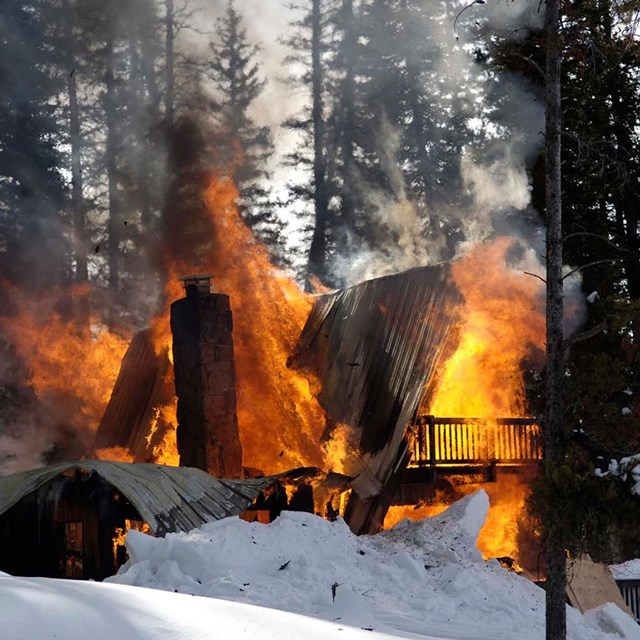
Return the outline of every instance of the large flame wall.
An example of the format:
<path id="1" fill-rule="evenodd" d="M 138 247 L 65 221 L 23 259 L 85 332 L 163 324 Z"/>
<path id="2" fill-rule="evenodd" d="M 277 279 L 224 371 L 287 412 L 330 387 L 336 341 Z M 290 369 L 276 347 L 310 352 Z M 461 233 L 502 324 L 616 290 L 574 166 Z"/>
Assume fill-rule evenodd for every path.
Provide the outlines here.
<path id="1" fill-rule="evenodd" d="M 255 238 L 240 216 L 237 207 L 238 193 L 232 182 L 224 177 L 211 176 L 202 196 L 201 229 L 209 240 L 208 250 L 199 255 L 194 250 L 192 262 L 184 252 L 176 259 L 171 255 L 167 257 L 169 277 L 167 289 L 168 302 L 185 295 L 177 278 L 197 272 L 214 274 L 214 289 L 230 295 L 234 322 L 234 338 L 238 392 L 237 409 L 245 466 L 273 473 L 299 466 L 323 466 L 323 455 L 319 442 L 326 421 L 308 377 L 287 368 L 287 364 L 311 307 L 311 299 L 300 291 L 295 282 L 276 270 L 271 263 L 267 250 Z M 159 348 L 168 348 L 171 341 L 167 310 L 163 310 L 156 322 L 155 331 Z"/>
<path id="2" fill-rule="evenodd" d="M 435 416 L 490 418 L 527 416 L 527 411 L 522 372 L 523 360 L 544 349 L 545 324 L 544 287 L 540 280 L 525 273 L 528 254 L 520 255 L 514 239 L 503 237 L 494 241 L 476 246 L 466 255 L 452 264 L 452 278 L 464 298 L 459 347 L 446 364 L 428 411 Z"/>

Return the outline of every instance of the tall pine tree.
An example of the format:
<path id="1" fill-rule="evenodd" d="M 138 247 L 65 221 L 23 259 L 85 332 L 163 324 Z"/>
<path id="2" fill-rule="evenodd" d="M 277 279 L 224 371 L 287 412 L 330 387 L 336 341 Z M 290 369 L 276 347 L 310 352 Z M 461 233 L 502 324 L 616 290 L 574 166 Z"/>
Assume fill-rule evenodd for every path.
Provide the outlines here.
<path id="1" fill-rule="evenodd" d="M 258 47 L 250 43 L 242 19 L 233 1 L 229 0 L 224 15 L 218 19 L 215 37 L 210 44 L 209 73 L 216 87 L 215 115 L 220 128 L 220 142 L 225 146 L 227 167 L 240 193 L 240 209 L 244 218 L 262 240 L 266 242 L 275 258 L 283 256 L 282 226 L 277 217 L 277 209 L 268 182 L 270 174 L 268 165 L 273 155 L 273 144 L 270 127 L 258 125 L 250 114 L 250 110 L 265 88 L 266 81 L 260 77 L 260 68 L 257 62 Z"/>

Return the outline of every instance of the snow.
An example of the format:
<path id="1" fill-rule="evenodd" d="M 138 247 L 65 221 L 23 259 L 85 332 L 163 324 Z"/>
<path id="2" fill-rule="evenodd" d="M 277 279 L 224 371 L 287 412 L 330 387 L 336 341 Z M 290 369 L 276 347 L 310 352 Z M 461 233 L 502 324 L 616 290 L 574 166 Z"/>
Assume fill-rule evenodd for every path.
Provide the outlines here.
<path id="1" fill-rule="evenodd" d="M 597 299 L 598 301 L 599 295 L 597 291 L 593 291 L 592 293 L 587 296 L 587 301 L 592 304 L 596 302 Z"/>
<path id="2" fill-rule="evenodd" d="M 285 513 L 269 526 L 230 517 L 187 534 L 172 534 L 160 540 L 131 530 L 126 541 L 132 558 L 118 575 L 103 583 L 15 577 L 0 573 L 0 637 L 12 640 L 158 640 L 165 637 L 174 640 L 300 640 L 392 640 L 402 638 L 422 640 L 542 640 L 544 636 L 544 592 L 526 579 L 504 570 L 496 561 L 483 562 L 475 541 L 489 509 L 487 494 L 483 490 L 463 499 L 438 516 L 417 522 L 403 521 L 392 530 L 373 536 L 355 537 L 342 520 L 330 523 L 307 513 Z M 582 615 L 568 607 L 568 640 L 640 640 L 640 627 L 612 603 Z"/>
<path id="3" fill-rule="evenodd" d="M 622 415 L 630 415 L 632 412 L 632 410 L 628 407 L 623 407 L 621 411 Z"/>
<path id="4" fill-rule="evenodd" d="M 635 559 L 618 565 L 614 565 L 610 567 L 612 571 L 613 575 L 616 580 L 640 580 L 640 559 Z"/>
<path id="5" fill-rule="evenodd" d="M 0 577 L 0 618 L 2 625 L 0 637 L 9 640 L 110 640 L 157 640 L 167 638 L 174 640 L 301 640 L 392 640 L 392 636 L 351 628 L 341 623 L 324 621 L 277 610 L 226 601 L 113 584 L 33 578 Z"/>
<path id="6" fill-rule="evenodd" d="M 615 477 L 619 477 L 625 483 L 629 476 L 631 480 L 630 485 L 630 491 L 632 495 L 640 496 L 640 453 L 629 457 L 622 458 L 619 462 L 615 459 L 610 462 L 608 468 L 608 473 Z"/>
<path id="7" fill-rule="evenodd" d="M 640 628 L 635 621 L 618 607 L 612 603 L 608 603 L 594 609 L 590 610 L 585 613 L 585 619 L 597 625 L 604 631 L 612 634 L 616 634 L 622 638 L 629 638 L 640 637 Z"/>
<path id="8" fill-rule="evenodd" d="M 133 531 L 128 534 L 127 544 L 131 559 L 110 582 L 111 586 L 134 585 L 175 593 L 207 597 L 221 606 L 220 599 L 308 616 L 310 625 L 319 619 L 344 628 L 375 630 L 389 637 L 446 638 L 453 640 L 512 640 L 516 629 L 519 640 L 544 639 L 544 592 L 528 580 L 502 568 L 497 561 L 484 562 L 475 541 L 486 518 L 489 503 L 485 491 L 468 496 L 436 517 L 413 522 L 404 520 L 393 529 L 374 536 L 355 537 L 342 520 L 331 523 L 306 513 L 284 513 L 269 526 L 231 518 L 208 524 L 188 534 L 171 534 L 160 540 Z M 587 617 L 568 607 L 569 640 L 640 640 L 640 626 L 624 627 L 624 613 L 608 605 Z"/>

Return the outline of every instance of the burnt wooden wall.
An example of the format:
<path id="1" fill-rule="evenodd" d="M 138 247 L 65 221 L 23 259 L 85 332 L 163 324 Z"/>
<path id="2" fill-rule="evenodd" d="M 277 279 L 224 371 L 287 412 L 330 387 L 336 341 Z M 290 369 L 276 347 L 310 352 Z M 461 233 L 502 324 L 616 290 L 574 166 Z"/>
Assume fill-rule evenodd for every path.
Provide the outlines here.
<path id="1" fill-rule="evenodd" d="M 155 351 L 150 330 L 144 330 L 134 335 L 121 364 L 120 371 L 94 440 L 93 449 L 120 447 L 127 448 L 136 462 L 153 462 L 151 451 L 154 443 L 147 440 L 154 409 L 170 402 L 173 396 L 173 390 L 169 380 L 170 363 L 167 354 L 158 355 Z M 157 433 L 159 439 L 164 434 Z"/>
<path id="2" fill-rule="evenodd" d="M 121 494 L 96 474 L 77 473 L 70 476 L 59 476 L 23 498 L 0 517 L 0 570 L 17 576 L 70 577 L 101 580 L 115 573 L 119 564 L 114 560 L 113 539 L 115 527 L 125 527 L 125 518 L 140 520 L 138 513 Z M 82 543 L 80 551 L 82 570 L 70 576 L 65 569 L 65 523 L 82 523 Z"/>

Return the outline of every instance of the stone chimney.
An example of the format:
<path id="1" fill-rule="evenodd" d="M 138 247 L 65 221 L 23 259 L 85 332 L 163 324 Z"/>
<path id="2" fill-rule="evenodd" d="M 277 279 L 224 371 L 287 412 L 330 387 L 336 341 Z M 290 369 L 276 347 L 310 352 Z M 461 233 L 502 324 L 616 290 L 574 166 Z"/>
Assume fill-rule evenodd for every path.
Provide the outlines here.
<path id="1" fill-rule="evenodd" d="M 228 295 L 211 292 L 211 276 L 191 276 L 182 279 L 185 285 L 186 297 L 171 304 L 171 321 L 176 393 L 178 398 L 177 415 L 178 420 L 177 441 L 181 465 L 199 468 L 218 478 L 242 478 L 242 452 L 237 421 L 232 314 Z"/>

